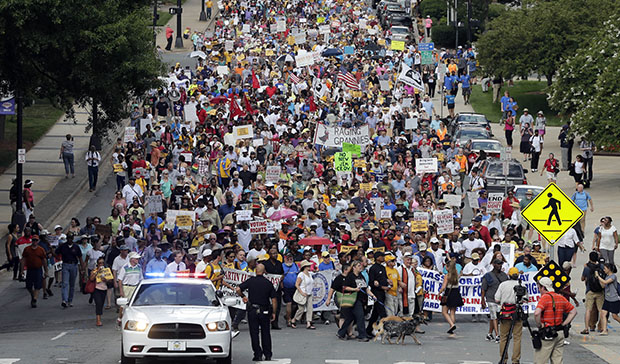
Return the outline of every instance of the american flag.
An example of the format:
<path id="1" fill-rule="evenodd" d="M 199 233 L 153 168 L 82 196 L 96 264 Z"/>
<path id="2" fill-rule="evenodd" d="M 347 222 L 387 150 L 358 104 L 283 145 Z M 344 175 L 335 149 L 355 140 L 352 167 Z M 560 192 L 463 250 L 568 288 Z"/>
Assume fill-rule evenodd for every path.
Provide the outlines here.
<path id="1" fill-rule="evenodd" d="M 301 82 L 301 80 L 295 73 L 291 72 L 289 78 L 290 76 L 290 80 L 295 84 L 297 84 Z"/>
<path id="2" fill-rule="evenodd" d="M 347 87 L 353 90 L 360 91 L 360 86 L 355 77 L 343 67 L 341 67 L 337 77 L 337 79 L 343 81 Z"/>

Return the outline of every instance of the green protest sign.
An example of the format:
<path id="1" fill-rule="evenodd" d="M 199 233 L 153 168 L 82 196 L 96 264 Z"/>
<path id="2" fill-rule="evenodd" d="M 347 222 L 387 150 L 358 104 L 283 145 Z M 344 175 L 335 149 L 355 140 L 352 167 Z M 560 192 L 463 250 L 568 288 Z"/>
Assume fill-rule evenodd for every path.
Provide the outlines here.
<path id="1" fill-rule="evenodd" d="M 342 147 L 342 151 L 345 152 L 360 156 L 361 154 L 361 146 L 356 144 L 352 144 L 350 143 L 344 142 Z"/>
<path id="2" fill-rule="evenodd" d="M 352 169 L 352 156 L 350 152 L 338 152 L 334 154 L 334 167 L 336 171 L 351 171 Z"/>

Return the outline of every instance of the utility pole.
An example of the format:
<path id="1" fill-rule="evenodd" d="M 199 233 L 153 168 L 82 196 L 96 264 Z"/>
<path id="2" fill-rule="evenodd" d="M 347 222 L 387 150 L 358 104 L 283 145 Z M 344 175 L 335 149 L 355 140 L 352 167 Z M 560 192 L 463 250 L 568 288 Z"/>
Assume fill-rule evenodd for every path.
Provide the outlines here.
<path id="1" fill-rule="evenodd" d="M 458 21 L 458 9 L 457 11 L 458 4 L 458 0 L 454 0 L 454 15 L 455 33 L 455 49 L 459 48 L 458 47 L 459 40 Z"/>
<path id="2" fill-rule="evenodd" d="M 471 25 L 472 5 L 472 0 L 467 0 L 467 31 L 468 45 L 470 45 L 471 47 L 472 41 Z"/>
<path id="3" fill-rule="evenodd" d="M 12 216 L 11 222 L 20 226 L 22 230 L 26 222 L 25 215 L 23 209 L 23 163 L 20 163 L 20 151 L 23 147 L 23 98 L 22 93 L 18 88 L 16 91 L 16 122 L 17 126 L 16 157 L 17 161 L 16 166 L 16 176 L 15 183 L 17 190 L 16 209 Z"/>
<path id="4" fill-rule="evenodd" d="M 182 26 L 182 5 L 181 0 L 177 0 L 177 7 L 176 11 L 177 19 L 177 31 L 175 43 L 175 48 L 183 48 L 183 40 L 182 35 L 183 31 Z"/>
<path id="5" fill-rule="evenodd" d="M 157 35 L 156 29 L 158 18 L 159 20 L 159 15 L 157 10 L 158 6 L 157 0 L 154 0 L 153 11 L 153 25 L 152 23 L 153 29 L 153 46 L 156 47 Z"/>
<path id="6" fill-rule="evenodd" d="M 199 17 L 199 21 L 206 21 L 207 19 L 205 11 L 205 0 L 200 0 L 201 2 L 201 12 Z"/>

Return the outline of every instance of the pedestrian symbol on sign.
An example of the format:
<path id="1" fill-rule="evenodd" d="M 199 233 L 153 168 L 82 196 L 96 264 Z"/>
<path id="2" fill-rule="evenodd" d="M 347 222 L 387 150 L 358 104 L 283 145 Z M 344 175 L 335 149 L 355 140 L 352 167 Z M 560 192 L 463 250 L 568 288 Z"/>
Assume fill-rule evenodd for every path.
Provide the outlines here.
<path id="1" fill-rule="evenodd" d="M 548 193 L 547 196 L 548 198 L 549 196 L 549 200 L 547 204 L 543 209 L 551 208 L 551 210 L 547 221 L 547 225 L 551 225 L 552 219 L 554 216 L 556 219 L 558 224 L 561 225 L 561 221 L 558 210 L 562 209 L 561 208 L 561 202 L 558 200 L 552 197 L 552 193 Z"/>

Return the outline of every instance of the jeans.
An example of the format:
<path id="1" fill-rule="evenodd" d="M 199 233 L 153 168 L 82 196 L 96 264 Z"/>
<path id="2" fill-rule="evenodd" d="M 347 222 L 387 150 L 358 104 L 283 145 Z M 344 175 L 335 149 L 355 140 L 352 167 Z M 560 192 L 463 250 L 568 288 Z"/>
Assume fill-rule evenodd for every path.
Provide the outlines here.
<path id="1" fill-rule="evenodd" d="M 98 166 L 88 166 L 88 171 L 89 185 L 90 189 L 95 189 L 97 184 L 98 174 Z"/>
<path id="2" fill-rule="evenodd" d="M 74 154 L 72 153 L 63 153 L 62 156 L 63 161 L 65 169 L 66 175 L 70 175 L 68 173 L 75 174 L 74 167 Z"/>
<path id="3" fill-rule="evenodd" d="M 123 188 L 125 184 L 125 177 L 126 176 L 117 174 L 116 177 L 116 181 L 117 191 L 121 191 Z"/>
<path id="4" fill-rule="evenodd" d="M 349 326 L 355 321 L 358 333 L 358 338 L 366 338 L 367 336 L 365 329 L 364 314 L 364 310 L 361 301 L 356 300 L 352 307 L 343 307 L 340 312 L 344 315 L 345 319 L 344 323 L 338 331 L 338 335 L 341 337 L 346 337 Z"/>
<path id="5" fill-rule="evenodd" d="M 575 251 L 575 247 L 558 247 L 558 265 L 561 266 L 564 262 L 568 261 L 570 262 Z"/>
<path id="6" fill-rule="evenodd" d="M 63 262 L 62 269 L 62 302 L 72 302 L 74 295 L 75 287 L 75 283 L 78 273 L 78 267 L 77 263 L 72 264 L 68 264 Z"/>
<path id="7" fill-rule="evenodd" d="M 207 18 L 210 19 L 211 19 L 212 13 L 212 8 L 207 8 L 206 11 L 207 9 L 206 15 L 207 13 Z"/>

